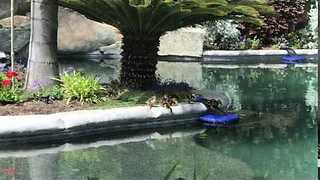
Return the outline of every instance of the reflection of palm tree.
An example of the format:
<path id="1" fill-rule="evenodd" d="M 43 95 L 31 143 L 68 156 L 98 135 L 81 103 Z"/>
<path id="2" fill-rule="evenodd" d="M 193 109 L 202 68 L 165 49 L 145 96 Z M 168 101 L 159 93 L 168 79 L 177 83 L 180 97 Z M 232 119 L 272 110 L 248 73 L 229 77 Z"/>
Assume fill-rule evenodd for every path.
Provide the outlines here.
<path id="1" fill-rule="evenodd" d="M 260 13 L 271 10 L 265 1 L 253 1 L 245 0 L 241 1 L 213 0 L 204 1 L 202 0 L 192 0 L 188 1 L 182 0 L 142 0 L 140 1 L 134 0 L 59 0 L 62 5 L 78 11 L 93 20 L 113 25 L 119 29 L 123 35 L 123 54 L 120 79 L 123 85 L 133 88 L 147 88 L 153 85 L 157 80 L 156 75 L 157 55 L 159 43 L 159 39 L 165 32 L 175 30 L 179 28 L 196 24 L 207 20 L 224 19 L 226 18 L 238 21 L 247 21 L 260 26 L 262 21 L 259 18 Z"/>

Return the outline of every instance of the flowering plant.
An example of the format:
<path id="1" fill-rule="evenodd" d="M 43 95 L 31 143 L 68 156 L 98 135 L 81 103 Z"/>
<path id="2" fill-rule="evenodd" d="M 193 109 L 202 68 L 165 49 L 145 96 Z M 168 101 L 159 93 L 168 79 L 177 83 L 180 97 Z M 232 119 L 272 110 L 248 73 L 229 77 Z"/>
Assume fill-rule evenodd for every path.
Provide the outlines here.
<path id="1" fill-rule="evenodd" d="M 21 100 L 21 96 L 22 92 L 21 83 L 19 82 L 18 73 L 14 71 L 9 71 L 5 73 L 0 73 L 0 83 L 1 81 L 0 88 L 0 103 L 3 104 L 12 103 L 17 102 Z"/>

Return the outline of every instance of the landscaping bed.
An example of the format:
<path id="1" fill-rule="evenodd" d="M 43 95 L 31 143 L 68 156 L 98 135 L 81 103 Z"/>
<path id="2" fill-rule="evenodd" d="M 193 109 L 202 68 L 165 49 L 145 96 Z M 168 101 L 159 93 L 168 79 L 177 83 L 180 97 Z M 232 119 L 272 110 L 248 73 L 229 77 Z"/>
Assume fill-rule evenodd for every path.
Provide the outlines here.
<path id="1" fill-rule="evenodd" d="M 55 101 L 49 104 L 39 101 L 40 102 L 34 101 L 31 101 L 27 102 L 23 102 L 15 104 L 9 104 L 0 106 L 0 116 L 5 116 L 22 115 L 43 114 L 47 114 L 59 112 L 65 112 L 70 111 L 81 110 L 89 108 L 91 106 L 88 104 L 83 104 L 76 102 L 73 103 L 68 105 L 64 102 L 62 101 Z"/>

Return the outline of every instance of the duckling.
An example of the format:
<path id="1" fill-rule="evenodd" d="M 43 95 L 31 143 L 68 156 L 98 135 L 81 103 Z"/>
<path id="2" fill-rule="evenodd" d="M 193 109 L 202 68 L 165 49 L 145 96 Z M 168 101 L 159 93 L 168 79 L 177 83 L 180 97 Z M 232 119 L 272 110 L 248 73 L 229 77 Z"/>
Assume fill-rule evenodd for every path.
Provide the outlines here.
<path id="1" fill-rule="evenodd" d="M 222 104 L 221 100 L 209 99 L 205 99 L 203 102 L 207 107 L 209 111 L 221 114 L 222 114 L 226 113 L 224 111 L 220 109 L 220 105 L 222 105 Z"/>
<path id="2" fill-rule="evenodd" d="M 149 107 L 151 110 L 152 107 L 156 107 L 157 105 L 156 106 L 157 102 L 157 97 L 155 96 L 153 96 L 149 98 L 146 102 L 146 103 Z"/>
<path id="3" fill-rule="evenodd" d="M 160 102 L 161 106 L 162 106 L 170 110 L 171 114 L 173 112 L 172 108 L 170 107 L 178 104 L 178 102 L 176 98 L 173 98 L 167 95 L 165 95 L 161 98 Z"/>

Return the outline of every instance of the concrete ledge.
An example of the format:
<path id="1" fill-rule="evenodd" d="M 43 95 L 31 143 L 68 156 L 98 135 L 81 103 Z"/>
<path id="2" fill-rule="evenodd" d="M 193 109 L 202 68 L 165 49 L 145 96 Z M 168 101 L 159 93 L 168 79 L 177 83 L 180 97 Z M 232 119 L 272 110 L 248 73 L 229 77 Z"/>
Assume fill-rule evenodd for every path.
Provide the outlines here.
<path id="1" fill-rule="evenodd" d="M 208 50 L 210 51 L 205 51 L 203 54 L 203 56 L 248 56 L 255 55 L 253 56 L 260 55 L 286 55 L 287 53 L 287 51 L 283 50 Z M 318 50 L 316 49 L 299 49 L 295 50 L 297 54 L 306 55 L 316 55 L 318 54 Z"/>
<path id="2" fill-rule="evenodd" d="M 145 129 L 154 128 L 183 125 L 187 123 L 195 123 L 200 114 L 204 113 L 207 109 L 203 104 L 199 103 L 193 104 L 180 104 L 177 106 L 172 107 L 172 113 L 168 109 L 161 107 L 150 108 L 146 106 L 141 106 L 125 108 L 119 108 L 104 110 L 86 110 L 43 115 L 8 116 L 0 116 L 0 144 L 29 143 L 42 143 L 48 141 L 66 141 L 87 136 L 92 136 L 106 133 L 124 131 Z"/>
<path id="3" fill-rule="evenodd" d="M 205 51 L 203 54 L 203 59 L 202 63 L 205 64 L 216 63 L 220 63 L 224 64 L 229 62 L 234 64 L 246 64 L 250 63 L 252 64 L 267 63 L 271 63 L 275 64 L 279 63 L 282 56 L 287 54 L 288 53 L 284 50 L 239 50 L 235 51 L 229 50 L 214 50 L 210 51 Z M 306 56 L 307 62 L 316 62 L 318 59 L 318 50 L 316 49 L 302 49 L 298 50 L 295 50 L 297 54 Z"/>
<path id="4" fill-rule="evenodd" d="M 158 56 L 158 61 L 171 62 L 200 62 L 202 61 L 202 57 L 185 56 L 184 56 L 168 55 L 164 56 Z"/>

